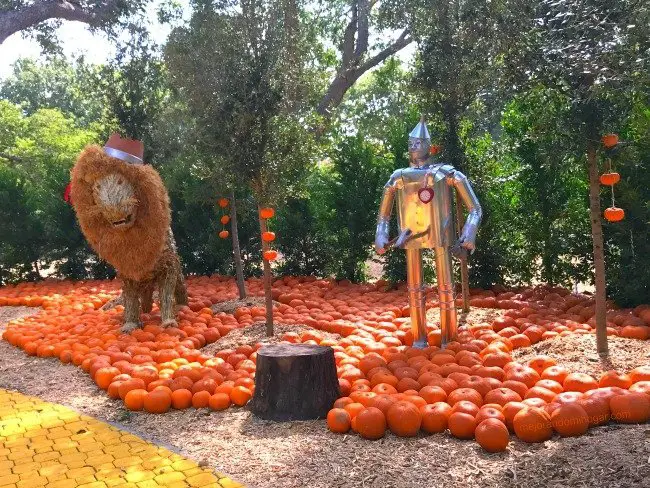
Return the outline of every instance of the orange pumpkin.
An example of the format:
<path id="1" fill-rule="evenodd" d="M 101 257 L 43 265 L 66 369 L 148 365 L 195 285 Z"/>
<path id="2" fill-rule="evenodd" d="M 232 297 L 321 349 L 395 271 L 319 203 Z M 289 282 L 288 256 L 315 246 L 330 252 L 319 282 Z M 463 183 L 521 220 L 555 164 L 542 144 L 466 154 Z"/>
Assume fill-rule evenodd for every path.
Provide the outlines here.
<path id="1" fill-rule="evenodd" d="M 333 408 L 328 412 L 327 419 L 327 424 L 330 431 L 337 433 L 345 433 L 349 431 L 351 423 L 351 419 L 350 415 L 346 410 L 339 408 Z"/>
<path id="2" fill-rule="evenodd" d="M 449 416 L 448 423 L 449 429 L 452 435 L 460 439 L 470 439 L 474 437 L 476 426 L 476 418 L 468 413 L 460 412 L 454 412 Z"/>
<path id="3" fill-rule="evenodd" d="M 228 238 L 229 234 L 230 233 L 226 230 L 223 230 L 219 232 L 219 237 L 223 239 L 224 239 Z"/>
<path id="4" fill-rule="evenodd" d="M 509 433 L 507 428 L 504 423 L 499 420 L 491 418 L 489 418 L 480 422 L 475 431 L 475 437 L 477 442 L 487 451 L 492 453 L 505 451 L 509 442 Z"/>
<path id="5" fill-rule="evenodd" d="M 356 417 L 356 430 L 363 438 L 375 440 L 384 436 L 386 428 L 386 419 L 383 412 L 379 409 L 374 407 L 369 407 L 358 413 Z"/>
<path id="6" fill-rule="evenodd" d="M 261 208 L 259 212 L 260 218 L 265 219 L 269 219 L 274 217 L 275 213 L 274 209 L 269 207 L 264 207 L 266 208 Z"/>
<path id="7" fill-rule="evenodd" d="M 276 237 L 274 232 L 267 231 L 267 232 L 262 233 L 262 240 L 265 242 L 271 242 L 275 240 L 275 236 Z"/>
<path id="8" fill-rule="evenodd" d="M 268 250 L 263 252 L 263 258 L 268 261 L 273 261 L 277 259 L 278 255 L 277 251 L 273 250 Z"/>
<path id="9" fill-rule="evenodd" d="M 146 411 L 152 413 L 166 413 L 172 405 L 172 393 L 168 390 L 163 389 L 165 387 L 160 387 L 161 389 L 156 389 L 144 396 L 143 406 Z"/>
<path id="10" fill-rule="evenodd" d="M 435 402 L 437 403 L 427 405 L 420 407 L 420 411 L 422 418 L 421 426 L 422 430 L 428 433 L 439 433 L 445 431 L 447 427 L 449 418 L 452 412 L 452 408 L 445 402 Z"/>
<path id="11" fill-rule="evenodd" d="M 225 215 L 221 217 L 220 222 L 224 225 L 228 224 L 230 220 L 230 216 L 226 215 Z"/>
<path id="12" fill-rule="evenodd" d="M 616 222 L 620 221 L 624 219 L 625 213 L 623 209 L 616 207 L 608 207 L 604 212 L 604 216 L 607 221 L 612 222 Z"/>
<path id="13" fill-rule="evenodd" d="M 521 410 L 514 416 L 513 421 L 514 430 L 516 434 L 522 441 L 532 443 L 542 442 L 551 438 L 553 433 L 550 416 L 542 409 L 534 407 L 529 407 Z"/>
<path id="14" fill-rule="evenodd" d="M 614 147 L 618 144 L 619 139 L 617 134 L 607 134 L 602 136 L 601 140 L 603 145 L 606 149 L 610 149 Z"/>
<path id="15" fill-rule="evenodd" d="M 386 416 L 387 420 L 388 426 L 393 433 L 399 436 L 406 437 L 411 437 L 416 436 L 420 428 L 422 417 L 419 409 L 412 403 L 404 401 L 398 401 L 389 408 Z"/>
<path id="16" fill-rule="evenodd" d="M 224 208 L 228 206 L 229 202 L 230 201 L 226 198 L 222 198 L 220 199 L 219 199 L 218 203 L 221 208 Z"/>
<path id="17" fill-rule="evenodd" d="M 582 406 L 577 402 L 559 405 L 551 414 L 551 423 L 554 430 L 564 437 L 569 436 L 580 436 L 587 432 L 589 426 L 590 420 L 588 415 Z"/>
<path id="18" fill-rule="evenodd" d="M 607 185 L 611 186 L 614 185 L 620 181 L 620 174 L 615 172 L 610 172 L 612 173 L 604 173 L 604 174 L 600 176 L 600 181 L 602 185 Z"/>
<path id="19" fill-rule="evenodd" d="M 628 392 L 630 393 L 613 396 L 610 401 L 611 416 L 613 420 L 623 423 L 642 423 L 647 422 L 650 417 L 650 398 L 646 395 L 642 393 Z"/>

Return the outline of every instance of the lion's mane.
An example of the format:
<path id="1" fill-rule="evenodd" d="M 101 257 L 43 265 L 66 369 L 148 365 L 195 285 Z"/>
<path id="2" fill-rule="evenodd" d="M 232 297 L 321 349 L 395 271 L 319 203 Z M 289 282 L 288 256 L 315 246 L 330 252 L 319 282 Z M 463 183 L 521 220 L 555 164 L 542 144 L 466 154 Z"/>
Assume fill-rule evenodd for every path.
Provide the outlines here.
<path id="1" fill-rule="evenodd" d="M 109 156 L 98 145 L 92 145 L 85 148 L 78 158 L 72 172 L 70 196 L 83 233 L 91 246 L 99 256 L 113 266 L 121 276 L 138 281 L 150 278 L 165 246 L 171 219 L 168 195 L 162 180 L 156 170 L 152 166 L 130 164 Z M 134 224 L 128 229 L 114 229 L 111 223 L 107 222 L 93 198 L 93 185 L 99 179 L 112 173 L 119 173 L 133 185 L 138 203 Z"/>

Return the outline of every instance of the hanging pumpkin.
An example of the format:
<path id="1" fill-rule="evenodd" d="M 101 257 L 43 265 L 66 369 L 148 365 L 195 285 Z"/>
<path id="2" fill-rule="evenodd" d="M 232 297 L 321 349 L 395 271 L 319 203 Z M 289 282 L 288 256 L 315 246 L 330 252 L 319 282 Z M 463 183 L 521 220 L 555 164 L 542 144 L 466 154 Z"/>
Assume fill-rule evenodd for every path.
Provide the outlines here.
<path id="1" fill-rule="evenodd" d="M 223 239 L 224 239 L 228 238 L 229 234 L 230 233 L 226 230 L 223 230 L 219 232 L 219 237 Z"/>
<path id="2" fill-rule="evenodd" d="M 264 242 L 270 242 L 274 241 L 276 237 L 274 232 L 267 231 L 267 232 L 262 233 L 262 238 Z"/>
<path id="3" fill-rule="evenodd" d="M 222 198 L 220 199 L 219 199 L 218 203 L 221 208 L 224 208 L 228 206 L 229 202 L 230 201 L 226 198 Z"/>
<path id="4" fill-rule="evenodd" d="M 601 141 L 603 145 L 606 149 L 610 149 L 614 147 L 618 144 L 619 139 L 617 134 L 607 134 L 603 136 L 602 135 Z"/>
<path id="5" fill-rule="evenodd" d="M 230 219 L 229 215 L 223 215 L 220 220 L 223 225 L 225 225 L 229 223 Z"/>
<path id="6" fill-rule="evenodd" d="M 612 222 L 616 222 L 620 221 L 624 219 L 625 213 L 623 209 L 614 206 L 607 208 L 604 212 L 604 216 L 607 221 Z"/>
<path id="7" fill-rule="evenodd" d="M 609 173 L 605 173 L 600 177 L 600 181 L 602 185 L 607 185 L 611 186 L 614 185 L 620 181 L 620 174 L 616 172 L 607 172 Z"/>
<path id="8" fill-rule="evenodd" d="M 274 209 L 269 207 L 264 207 L 266 208 L 261 208 L 259 213 L 261 218 L 264 219 L 269 219 L 274 217 L 275 213 Z"/>
<path id="9" fill-rule="evenodd" d="M 278 255 L 277 251 L 273 250 L 268 250 L 263 252 L 263 258 L 268 261 L 272 261 L 276 260 Z"/>

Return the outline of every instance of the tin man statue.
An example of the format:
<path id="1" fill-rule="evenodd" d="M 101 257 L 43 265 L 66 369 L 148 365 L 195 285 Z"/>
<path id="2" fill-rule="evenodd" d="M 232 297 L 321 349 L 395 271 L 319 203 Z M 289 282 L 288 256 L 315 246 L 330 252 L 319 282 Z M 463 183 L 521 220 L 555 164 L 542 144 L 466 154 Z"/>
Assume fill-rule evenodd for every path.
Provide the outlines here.
<path id="1" fill-rule="evenodd" d="M 399 169 L 394 172 L 384 188 L 377 224 L 375 246 L 377 252 L 382 255 L 388 247 L 395 246 L 406 250 L 408 292 L 414 347 L 423 348 L 427 346 L 425 286 L 423 280 L 422 249 L 434 249 L 439 294 L 441 340 L 442 346 L 455 339 L 457 334 L 457 318 L 451 256 L 461 257 L 474 250 L 476 234 L 482 215 L 481 206 L 466 176 L 454 169 L 451 165 L 435 162 L 430 156 L 431 139 L 423 117 L 409 135 L 409 168 Z M 469 213 L 459 238 L 455 240 L 454 218 L 452 210 L 452 187 L 456 189 L 461 200 Z M 396 193 L 399 236 L 389 241 L 389 222 Z"/>

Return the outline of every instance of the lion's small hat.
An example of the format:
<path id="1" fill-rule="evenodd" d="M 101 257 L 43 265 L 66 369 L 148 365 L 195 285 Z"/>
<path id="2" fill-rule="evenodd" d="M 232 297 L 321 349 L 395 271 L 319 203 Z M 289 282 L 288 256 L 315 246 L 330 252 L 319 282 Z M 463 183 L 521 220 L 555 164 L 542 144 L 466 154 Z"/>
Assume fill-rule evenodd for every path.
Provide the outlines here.
<path id="1" fill-rule="evenodd" d="M 105 154 L 109 156 L 131 164 L 144 164 L 143 158 L 144 146 L 142 141 L 130 139 L 122 138 L 119 133 L 113 133 L 105 144 L 103 149 Z M 63 199 L 72 205 L 71 192 L 71 182 L 65 188 Z"/>
<path id="2" fill-rule="evenodd" d="M 144 146 L 142 141 L 123 138 L 117 133 L 113 133 L 104 146 L 104 151 L 107 155 L 132 164 L 144 164 L 143 160 Z"/>

